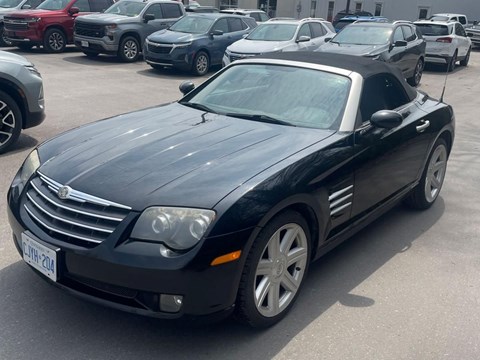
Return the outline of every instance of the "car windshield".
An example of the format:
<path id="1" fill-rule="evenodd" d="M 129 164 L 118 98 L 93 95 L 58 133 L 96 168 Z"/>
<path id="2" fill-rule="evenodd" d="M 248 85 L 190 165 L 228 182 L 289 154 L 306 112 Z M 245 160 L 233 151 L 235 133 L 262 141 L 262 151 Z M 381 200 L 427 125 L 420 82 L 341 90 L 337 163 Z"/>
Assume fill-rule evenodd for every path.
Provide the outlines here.
<path id="1" fill-rule="evenodd" d="M 46 0 L 38 6 L 37 9 L 50 10 L 61 10 L 65 8 L 71 0 Z"/>
<path id="2" fill-rule="evenodd" d="M 197 16 L 187 16 L 182 18 L 173 24 L 168 30 L 185 33 L 200 34 L 206 33 L 210 28 L 214 22 L 214 19 Z"/>
<path id="3" fill-rule="evenodd" d="M 230 67 L 209 82 L 197 92 L 184 98 L 180 103 L 206 111 L 213 112 L 243 119 L 286 125 L 312 128 L 337 130 L 341 121 L 349 94 L 351 81 L 348 77 L 312 69 L 279 65 L 265 64 L 238 64 Z"/>
<path id="4" fill-rule="evenodd" d="M 246 39 L 251 40 L 274 41 L 287 41 L 293 39 L 297 28 L 297 24 L 282 24 L 271 23 L 267 24 L 263 24 L 254 29 L 247 37 Z"/>
<path id="5" fill-rule="evenodd" d="M 0 0 L 0 8 L 12 8 L 18 6 L 22 0 Z"/>
<path id="6" fill-rule="evenodd" d="M 111 14 L 115 14 L 130 17 L 138 16 L 147 4 L 146 2 L 130 1 L 121 1 L 116 3 L 107 9 L 105 13 Z"/>
<path id="7" fill-rule="evenodd" d="M 421 31 L 422 35 L 429 36 L 444 36 L 449 34 L 448 26 L 444 25 L 428 24 L 416 24 L 416 27 Z"/>
<path id="8" fill-rule="evenodd" d="M 428 18 L 428 20 L 437 21 L 448 21 L 449 19 L 449 17 L 445 16 L 439 16 L 435 15 Z"/>
<path id="9" fill-rule="evenodd" d="M 392 30 L 390 27 L 368 26 L 350 26 L 346 27 L 333 38 L 331 42 L 342 44 L 372 45 L 379 45 L 388 43 Z"/>

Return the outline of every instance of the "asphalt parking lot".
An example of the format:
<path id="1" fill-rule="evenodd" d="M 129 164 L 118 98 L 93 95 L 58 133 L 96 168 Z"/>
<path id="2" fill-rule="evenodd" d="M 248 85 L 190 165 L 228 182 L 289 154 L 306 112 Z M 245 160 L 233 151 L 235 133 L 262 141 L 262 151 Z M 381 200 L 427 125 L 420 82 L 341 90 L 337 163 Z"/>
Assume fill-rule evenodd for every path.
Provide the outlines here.
<path id="1" fill-rule="evenodd" d="M 192 324 L 163 321 L 131 315 L 95 305 L 74 298 L 40 280 L 21 259 L 13 245 L 6 215 L 6 194 L 11 180 L 30 150 L 37 144 L 68 129 L 103 118 L 175 100 L 181 96 L 177 86 L 185 79 L 193 79 L 197 85 L 205 79 L 174 71 L 155 71 L 143 62 L 124 64 L 115 59 L 102 56 L 93 60 L 72 49 L 63 54 L 45 54 L 35 49 L 27 53 L 11 49 L 33 61 L 44 77 L 47 117 L 41 126 L 24 131 L 13 149 L 0 157 L 0 359 L 181 359 L 480 359 L 480 189 L 480 125 L 478 121 L 478 97 L 480 93 L 480 52 L 473 52 L 468 68 L 458 67 L 448 78 L 445 101 L 453 105 L 456 115 L 456 137 L 441 195 L 433 207 L 426 212 L 415 212 L 398 206 L 312 266 L 303 290 L 292 312 L 278 326 L 262 331 L 255 331 L 228 320 L 219 324 Z M 445 77 L 441 67 L 428 67 L 422 80 L 421 89 L 439 98 Z"/>

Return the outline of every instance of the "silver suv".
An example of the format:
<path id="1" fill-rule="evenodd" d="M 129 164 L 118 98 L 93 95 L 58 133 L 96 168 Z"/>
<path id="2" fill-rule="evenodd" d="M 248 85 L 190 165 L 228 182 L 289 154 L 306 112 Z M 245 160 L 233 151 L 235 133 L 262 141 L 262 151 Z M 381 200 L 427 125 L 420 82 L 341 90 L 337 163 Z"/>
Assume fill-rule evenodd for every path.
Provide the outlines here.
<path id="1" fill-rule="evenodd" d="M 11 42 L 4 36 L 4 24 L 3 22 L 4 16 L 12 12 L 23 9 L 35 9 L 39 4 L 43 2 L 43 0 L 0 0 L 0 46 L 12 46 Z"/>
<path id="2" fill-rule="evenodd" d="M 44 109 L 44 100 L 42 79 L 37 69 L 24 57 L 4 51 L 0 51 L 0 82 L 1 86 L 0 95 L 0 118 L 2 119 L 0 123 L 0 153 L 6 152 L 18 138 L 22 129 L 29 128 L 38 125 L 43 121 L 45 116 Z"/>
<path id="3" fill-rule="evenodd" d="M 155 0 L 146 2 L 138 0 L 121 0 L 110 7 L 104 13 L 81 16 L 75 19 L 74 39 L 75 45 L 79 48 L 89 57 L 94 57 L 101 53 L 116 55 L 126 62 L 132 62 L 137 60 L 142 50 L 141 46 L 144 42 L 147 36 L 154 32 L 167 28 L 185 14 L 183 4 L 179 2 L 166 0 Z"/>
<path id="4" fill-rule="evenodd" d="M 288 19 L 271 19 L 255 28 L 248 36 L 234 43 L 227 48 L 223 57 L 222 64 L 224 67 L 235 60 L 273 52 L 306 51 L 314 51 L 335 35 L 334 29 L 331 23 L 320 18 L 307 18 L 302 20 Z"/>
<path id="5" fill-rule="evenodd" d="M 258 23 L 267 22 L 270 18 L 264 11 L 256 9 L 244 9 L 232 8 L 230 9 L 226 9 L 219 11 L 222 13 L 247 16 L 254 18 L 254 20 Z"/>

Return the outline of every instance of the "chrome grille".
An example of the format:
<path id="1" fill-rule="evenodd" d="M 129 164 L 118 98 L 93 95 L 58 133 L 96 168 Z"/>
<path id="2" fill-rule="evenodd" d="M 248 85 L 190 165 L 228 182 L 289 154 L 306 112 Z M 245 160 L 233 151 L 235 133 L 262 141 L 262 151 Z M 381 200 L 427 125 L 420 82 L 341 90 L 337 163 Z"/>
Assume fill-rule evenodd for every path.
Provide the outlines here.
<path id="1" fill-rule="evenodd" d="M 345 210 L 349 209 L 352 204 L 353 194 L 353 184 L 335 192 L 329 196 L 330 209 L 330 213 L 331 217 L 336 217 L 341 215 Z"/>
<path id="2" fill-rule="evenodd" d="M 38 176 L 32 179 L 29 185 L 24 206 L 27 213 L 35 223 L 51 236 L 60 240 L 84 246 L 93 246 L 102 242 L 113 232 L 121 221 L 128 215 L 130 208 L 126 206 L 70 189 L 68 199 L 60 199 L 57 194 L 62 185 L 38 172 Z"/>
<path id="3" fill-rule="evenodd" d="M 149 51 L 154 53 L 165 54 L 169 54 L 172 50 L 175 47 L 171 44 L 166 44 L 156 43 L 149 41 L 147 42 L 148 50 Z"/>
<path id="4" fill-rule="evenodd" d="M 5 17 L 4 19 L 4 23 L 5 29 L 10 30 L 27 30 L 28 28 L 28 24 L 27 22 L 22 20 L 22 19 L 13 18 L 9 18 Z"/>

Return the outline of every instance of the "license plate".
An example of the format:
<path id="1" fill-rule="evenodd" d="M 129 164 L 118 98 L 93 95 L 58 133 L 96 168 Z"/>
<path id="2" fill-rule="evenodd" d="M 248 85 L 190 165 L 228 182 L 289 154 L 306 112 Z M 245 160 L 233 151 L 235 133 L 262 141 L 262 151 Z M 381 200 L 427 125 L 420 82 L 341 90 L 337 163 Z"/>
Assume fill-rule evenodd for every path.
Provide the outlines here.
<path id="1" fill-rule="evenodd" d="M 24 261 L 49 278 L 54 281 L 57 281 L 57 253 L 58 249 L 51 248 L 44 245 L 26 233 L 22 233 L 22 239 L 23 257 Z"/>
<path id="2" fill-rule="evenodd" d="M 88 41 L 81 41 L 81 46 L 84 47 L 89 47 L 89 45 Z"/>

